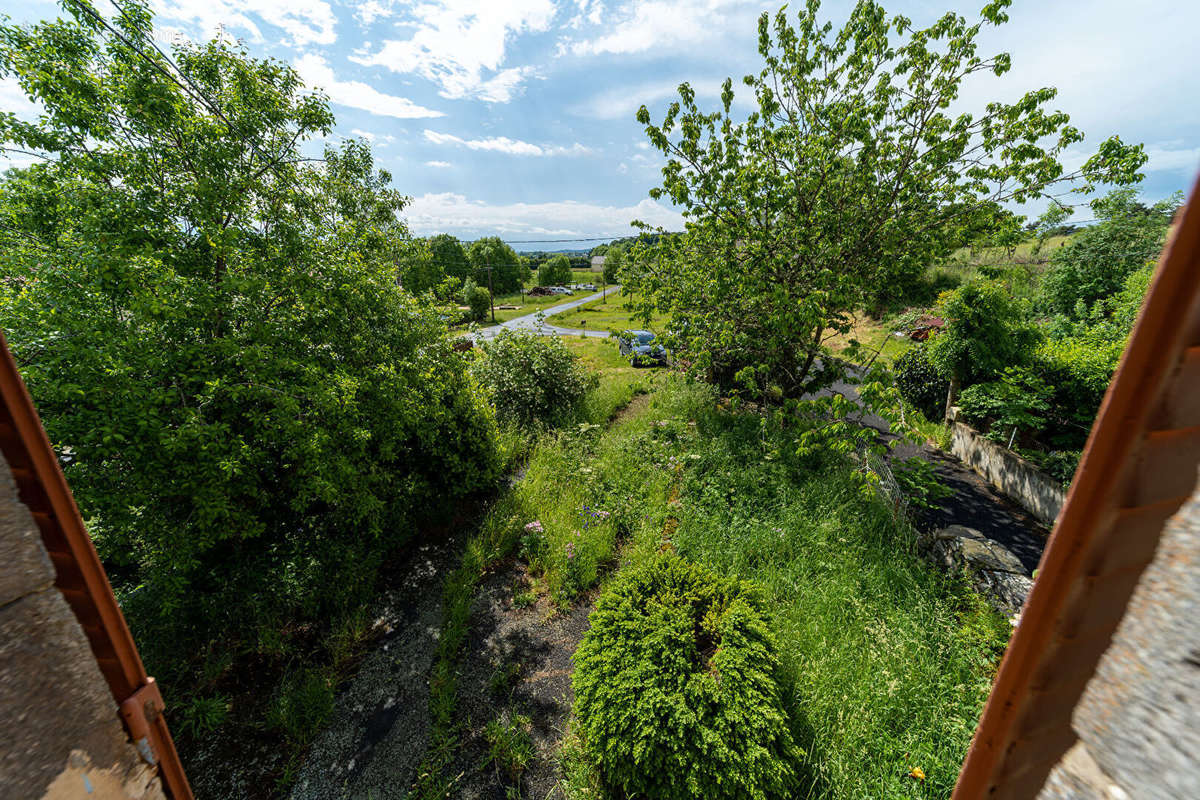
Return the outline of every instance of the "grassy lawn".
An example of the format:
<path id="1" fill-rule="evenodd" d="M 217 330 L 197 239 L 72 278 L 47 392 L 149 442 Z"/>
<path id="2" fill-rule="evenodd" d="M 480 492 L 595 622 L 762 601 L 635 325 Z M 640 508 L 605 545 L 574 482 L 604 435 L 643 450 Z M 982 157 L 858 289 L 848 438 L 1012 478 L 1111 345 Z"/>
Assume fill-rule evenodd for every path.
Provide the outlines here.
<path id="1" fill-rule="evenodd" d="M 564 327 L 597 330 L 619 331 L 634 328 L 646 327 L 639 321 L 634 320 L 630 311 L 625 308 L 622 291 L 609 292 L 608 297 L 585 304 L 555 317 L 554 324 Z M 665 315 L 655 313 L 647 329 L 659 332 L 666 319 Z"/>
<path id="2" fill-rule="evenodd" d="M 826 343 L 834 353 L 841 353 L 847 348 L 852 340 L 857 341 L 870 352 L 879 351 L 878 360 L 889 365 L 916 343 L 907 337 L 897 337 L 892 335 L 894 329 L 883 320 L 878 320 L 862 314 L 857 318 L 851 330 L 846 334 L 840 334 L 830 339 Z"/>

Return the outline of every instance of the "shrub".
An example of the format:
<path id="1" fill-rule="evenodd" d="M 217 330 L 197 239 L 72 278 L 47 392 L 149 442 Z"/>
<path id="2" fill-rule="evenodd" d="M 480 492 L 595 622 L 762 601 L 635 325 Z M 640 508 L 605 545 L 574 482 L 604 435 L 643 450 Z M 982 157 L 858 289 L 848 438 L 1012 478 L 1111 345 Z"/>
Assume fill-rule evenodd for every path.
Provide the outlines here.
<path id="1" fill-rule="evenodd" d="M 530 330 L 503 330 L 494 340 L 481 344 L 482 355 L 473 364 L 473 372 L 492 400 L 499 420 L 512 424 L 527 425 L 537 422 L 553 425 L 564 421 L 572 415 L 595 381 L 586 371 L 558 337 L 543 337 Z"/>
<path id="2" fill-rule="evenodd" d="M 1002 442 L 1009 439 L 1014 430 L 1036 434 L 1045 428 L 1051 407 L 1052 388 L 1032 370 L 1027 368 L 1010 367 L 1005 369 L 997 380 L 974 385 L 964 390 L 959 398 L 959 405 L 965 417 L 972 422 L 989 424 L 988 438 Z"/>
<path id="3" fill-rule="evenodd" d="M 597 763 L 606 782 L 632 796 L 651 798 L 762 798 L 791 796 L 799 752 L 793 742 L 775 678 L 778 663 L 775 642 L 767 624 L 764 601 L 754 585 L 723 577 L 668 553 L 619 575 L 599 600 L 588 631 L 575 656 L 575 709 L 585 746 Z"/>
<path id="4" fill-rule="evenodd" d="M 468 301 L 470 308 L 471 319 L 477 322 L 483 321 L 488 315 L 491 305 L 491 296 L 486 288 L 476 286 L 470 293 Z"/>
<path id="5" fill-rule="evenodd" d="M 1012 297 L 1009 291 L 999 283 L 982 281 L 948 292 L 938 299 L 937 313 L 946 320 L 945 328 L 930 339 L 927 345 L 927 357 L 940 373 L 962 381 L 964 385 L 991 379 L 1007 366 L 1027 363 L 1042 334 L 1029 321 L 1026 306 Z"/>
<path id="6" fill-rule="evenodd" d="M 559 254 L 550 258 L 539 267 L 537 275 L 537 282 L 539 286 L 550 286 L 565 285 L 571 281 L 572 276 L 570 260 L 564 255 Z"/>
<path id="7" fill-rule="evenodd" d="M 948 380 L 940 374 L 929 360 L 925 345 L 917 345 L 901 355 L 894 363 L 893 369 L 897 386 L 904 400 L 919 411 L 929 420 L 940 419 L 948 388 Z"/>

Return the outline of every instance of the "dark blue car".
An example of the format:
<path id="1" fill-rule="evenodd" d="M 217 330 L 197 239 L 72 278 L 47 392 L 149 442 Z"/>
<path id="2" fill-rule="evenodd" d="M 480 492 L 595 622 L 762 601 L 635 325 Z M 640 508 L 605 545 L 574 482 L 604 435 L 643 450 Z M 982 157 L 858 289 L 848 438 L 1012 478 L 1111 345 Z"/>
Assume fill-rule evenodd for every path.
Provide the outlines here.
<path id="1" fill-rule="evenodd" d="M 628 330 L 621 333 L 619 337 L 619 351 L 622 355 L 629 356 L 631 365 L 636 366 L 667 365 L 667 354 L 665 349 L 660 345 L 656 343 L 656 336 L 653 332 L 641 330 Z"/>

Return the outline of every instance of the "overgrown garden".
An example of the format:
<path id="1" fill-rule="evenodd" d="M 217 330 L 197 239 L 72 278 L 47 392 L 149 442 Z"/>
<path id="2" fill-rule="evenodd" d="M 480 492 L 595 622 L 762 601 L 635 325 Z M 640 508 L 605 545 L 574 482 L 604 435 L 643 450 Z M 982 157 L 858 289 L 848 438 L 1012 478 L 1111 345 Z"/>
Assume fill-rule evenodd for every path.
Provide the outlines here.
<path id="1" fill-rule="evenodd" d="M 522 258 L 500 239 L 412 238 L 402 218 L 406 202 L 359 139 L 304 156 L 304 141 L 329 135 L 335 123 L 325 95 L 307 89 L 287 64 L 257 59 L 226 39 L 159 50 L 146 7 L 122 1 L 111 20 L 75 1 L 66 20 L 0 28 L 0 76 L 14 78 L 46 111 L 37 121 L 0 116 L 2 142 L 38 160 L 0 179 L 0 311 L 3 326 L 146 660 L 178 709 L 184 751 L 216 735 L 278 749 L 263 795 L 284 791 L 370 634 L 369 606 L 385 566 L 431 531 L 469 528 L 456 569 L 445 577 L 442 620 L 429 677 L 429 737 L 413 796 L 446 797 L 466 723 L 455 693 L 476 590 L 489 571 L 518 563 L 531 582 L 521 594 L 554 612 L 594 604 L 590 630 L 575 653 L 574 709 L 555 761 L 567 797 L 948 798 L 1010 628 L 963 580 L 921 560 L 907 507 L 934 497 L 926 465 L 886 465 L 880 432 L 861 423 L 868 410 L 904 433 L 940 418 L 949 400 L 983 428 L 1067 476 L 1129 332 L 1176 201 L 1146 207 L 1125 187 L 1091 203 L 1100 223 L 1051 250 L 1046 267 L 962 268 L 953 254 L 982 241 L 1011 255 L 1025 234 L 1008 204 L 1050 197 L 1055 204 L 1033 235 L 1039 253 L 1061 229 L 1068 191 L 1135 184 L 1146 155 L 1113 136 L 1075 173 L 1061 167 L 1064 152 L 1084 139 L 1046 90 L 952 115 L 965 79 L 1006 73 L 1009 56 L 977 54 L 979 32 L 1007 20 L 1008 1 L 989 2 L 977 22 L 949 13 L 924 30 L 863 1 L 836 31 L 813 1 L 760 18 L 762 70 L 742 80 L 756 106 L 745 120 L 733 119 L 734 82 L 725 81 L 719 110 L 702 111 L 689 84 L 659 123 L 638 111 L 649 142 L 668 158 L 653 194 L 685 211 L 685 232 L 648 232 L 607 248 L 606 281 L 623 283 L 638 320 L 661 329 L 674 369 L 647 373 L 627 366 L 610 342 L 507 333 L 463 353 L 448 327 L 485 317 L 492 294 L 512 297 L 529 282 L 564 284 L 575 265 L 563 254 Z M 516 793 L 532 759 L 527 708 L 495 708 L 483 730 L 493 768 Z M 857 314 L 919 315 L 939 314 L 944 329 L 896 360 L 854 338 Z"/>

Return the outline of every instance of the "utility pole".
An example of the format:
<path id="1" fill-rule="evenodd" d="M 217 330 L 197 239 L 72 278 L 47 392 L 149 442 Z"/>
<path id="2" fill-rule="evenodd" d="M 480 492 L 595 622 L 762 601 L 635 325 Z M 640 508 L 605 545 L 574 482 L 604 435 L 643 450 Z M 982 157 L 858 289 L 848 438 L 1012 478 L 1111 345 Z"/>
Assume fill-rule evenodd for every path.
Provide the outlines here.
<path id="1" fill-rule="evenodd" d="M 490 265 L 489 261 L 485 261 L 487 271 L 488 275 L 489 303 L 491 311 L 491 319 L 492 323 L 495 323 L 493 287 L 492 274 L 493 269 Z"/>

